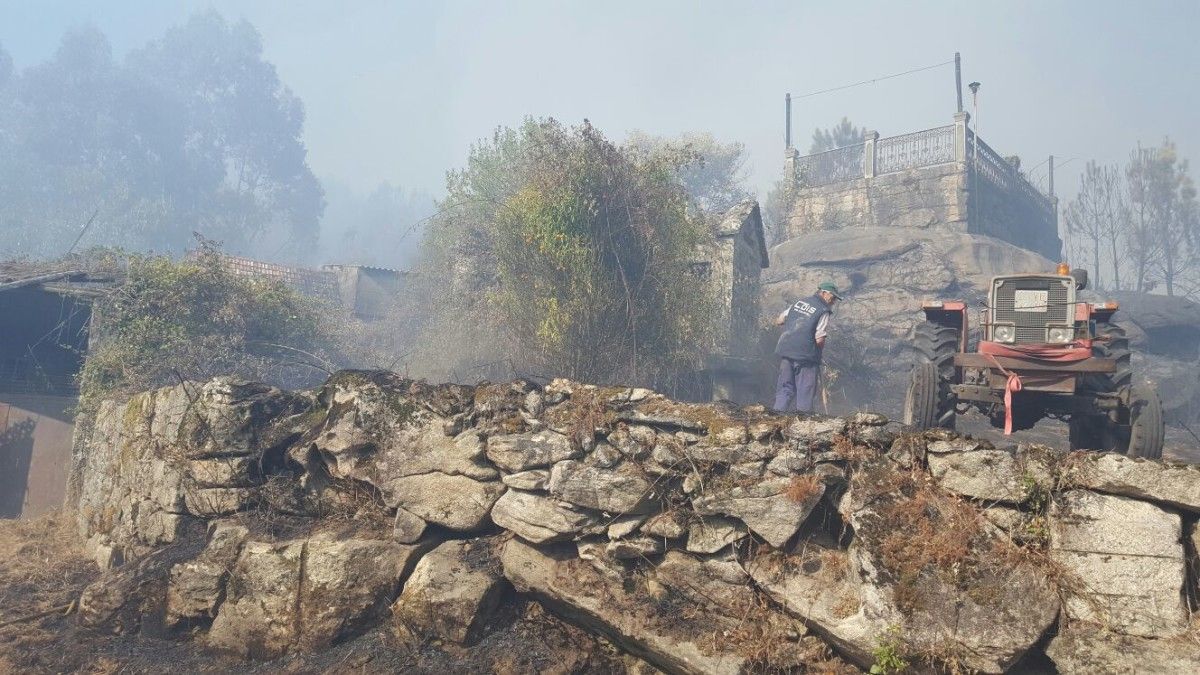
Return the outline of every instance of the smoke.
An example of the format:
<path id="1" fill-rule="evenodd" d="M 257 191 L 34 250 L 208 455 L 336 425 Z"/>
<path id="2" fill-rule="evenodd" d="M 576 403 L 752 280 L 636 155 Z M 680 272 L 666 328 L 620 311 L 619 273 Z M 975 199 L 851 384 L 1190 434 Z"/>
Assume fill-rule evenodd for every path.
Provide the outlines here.
<path id="1" fill-rule="evenodd" d="M 404 270 L 413 267 L 417 259 L 426 224 L 437 208 L 434 198 L 426 192 L 405 189 L 384 182 L 365 195 L 332 177 L 323 180 L 326 192 L 327 207 L 321 223 L 321 234 L 313 257 L 315 262 L 367 265 Z"/>

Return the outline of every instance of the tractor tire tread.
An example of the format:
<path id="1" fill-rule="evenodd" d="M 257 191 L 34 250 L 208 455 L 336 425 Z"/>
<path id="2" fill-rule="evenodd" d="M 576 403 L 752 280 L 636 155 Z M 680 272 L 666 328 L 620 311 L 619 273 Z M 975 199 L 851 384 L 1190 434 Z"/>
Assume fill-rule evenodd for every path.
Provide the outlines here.
<path id="1" fill-rule="evenodd" d="M 1133 387 L 1131 401 L 1129 442 L 1126 453 L 1129 456 L 1157 460 L 1161 459 L 1165 438 L 1165 429 L 1162 405 L 1157 392 L 1152 389 L 1140 387 Z"/>

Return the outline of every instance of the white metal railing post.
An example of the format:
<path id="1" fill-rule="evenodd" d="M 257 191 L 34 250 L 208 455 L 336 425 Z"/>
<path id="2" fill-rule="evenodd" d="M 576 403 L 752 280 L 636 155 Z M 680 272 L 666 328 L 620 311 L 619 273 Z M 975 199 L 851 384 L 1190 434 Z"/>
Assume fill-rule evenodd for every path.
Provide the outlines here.
<path id="1" fill-rule="evenodd" d="M 876 165 L 876 143 L 879 138 L 878 131 L 870 131 L 865 134 L 863 153 L 863 176 L 866 178 L 874 177 Z"/>
<path id="2" fill-rule="evenodd" d="M 969 113 L 963 111 L 954 114 L 954 135 L 955 161 L 965 163 L 967 160 L 967 130 L 970 117 Z"/>

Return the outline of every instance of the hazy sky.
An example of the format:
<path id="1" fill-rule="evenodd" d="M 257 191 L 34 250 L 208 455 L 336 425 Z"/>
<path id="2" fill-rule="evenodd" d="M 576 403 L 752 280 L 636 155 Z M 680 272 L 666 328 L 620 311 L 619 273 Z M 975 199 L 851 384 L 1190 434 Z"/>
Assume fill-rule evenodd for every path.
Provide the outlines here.
<path id="1" fill-rule="evenodd" d="M 0 42 L 20 68 L 49 58 L 65 30 L 91 23 L 107 34 L 119 57 L 199 10 L 214 7 L 229 19 L 247 18 L 263 35 L 266 56 L 306 105 L 309 158 L 315 173 L 366 191 L 382 180 L 440 195 L 446 169 L 462 166 L 472 142 L 527 115 L 552 116 L 573 124 L 587 118 L 614 139 L 635 128 L 659 135 L 702 130 L 746 144 L 750 184 L 762 195 L 780 173 L 783 154 L 783 98 L 950 60 L 956 50 L 963 54 L 964 82 L 980 80 L 979 131 L 1002 154 L 1018 154 L 1029 169 L 1053 153 L 1059 158 L 1058 191 L 1071 192 L 1086 158 L 1121 162 L 1138 141 L 1152 145 L 1169 133 L 1186 156 L 1200 161 L 1200 1 L 962 2 L 651 2 L 402 2 L 334 1 L 0 0 Z M 945 66 L 902 78 L 796 101 L 793 122 L 803 150 L 813 127 L 830 125 L 844 115 L 886 136 L 949 123 L 954 110 L 953 67 Z M 1044 165 L 1032 173 L 1044 180 Z"/>

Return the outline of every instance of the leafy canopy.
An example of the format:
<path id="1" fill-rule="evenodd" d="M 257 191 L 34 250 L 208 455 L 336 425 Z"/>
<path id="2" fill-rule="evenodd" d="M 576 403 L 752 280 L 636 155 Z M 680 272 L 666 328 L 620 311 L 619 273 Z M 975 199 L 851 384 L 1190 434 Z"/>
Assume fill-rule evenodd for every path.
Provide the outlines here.
<path id="1" fill-rule="evenodd" d="M 182 253 L 195 231 L 244 251 L 255 245 L 264 250 L 302 252 L 315 240 L 323 207 L 322 189 L 309 168 L 302 138 L 304 115 L 302 104 L 281 82 L 272 64 L 263 58 L 261 37 L 246 21 L 229 23 L 212 10 L 198 14 L 121 60 L 115 59 L 107 38 L 95 28 L 67 32 L 57 52 L 47 61 L 15 72 L 10 57 L 0 49 L 0 224 L 7 236 L 0 243 L 0 256 L 23 255 L 55 257 L 65 254 L 86 223 L 93 221 L 81 242 L 82 247 L 97 245 Z"/>
<path id="2" fill-rule="evenodd" d="M 809 154 L 813 154 L 857 144 L 862 143 L 867 131 L 866 128 L 855 127 L 848 118 L 844 117 L 839 123 L 831 128 L 814 130 L 811 144 L 809 150 Z"/>
<path id="3" fill-rule="evenodd" d="M 515 370 L 595 381 L 660 381 L 695 366 L 712 342 L 713 293 L 690 272 L 700 247 L 712 241 L 706 222 L 691 209 L 679 176 L 688 159 L 683 154 L 616 146 L 588 123 L 572 128 L 548 119 L 527 121 L 517 129 L 499 129 L 490 141 L 474 147 L 465 170 L 451 173 L 442 213 L 430 227 L 431 268 L 443 272 L 442 292 L 448 294 L 433 328 L 444 350 L 447 336 L 474 338 L 459 346 L 467 360 L 508 359 Z"/>

